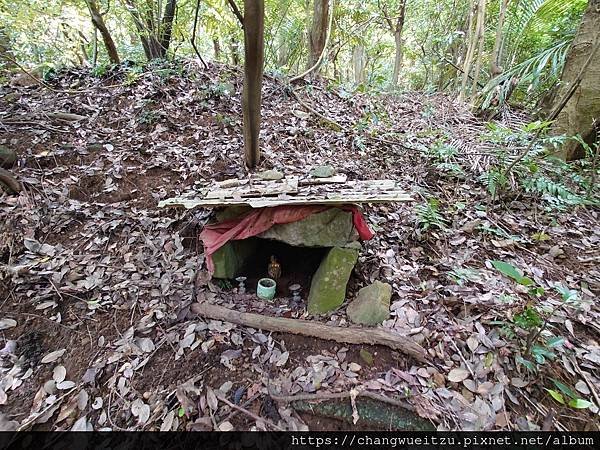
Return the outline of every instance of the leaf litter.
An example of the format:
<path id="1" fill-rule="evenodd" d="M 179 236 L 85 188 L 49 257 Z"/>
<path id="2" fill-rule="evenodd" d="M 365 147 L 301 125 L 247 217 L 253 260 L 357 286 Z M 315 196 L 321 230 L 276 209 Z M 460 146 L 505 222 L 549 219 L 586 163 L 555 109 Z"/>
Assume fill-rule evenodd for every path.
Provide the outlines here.
<path id="1" fill-rule="evenodd" d="M 82 70 L 64 71 L 51 82 L 59 90 L 77 81 L 93 87 L 94 92 L 65 96 L 40 88 L 18 89 L 19 101 L 0 106 L 0 142 L 16 149 L 22 162 L 13 170 L 28 187 L 19 197 L 0 194 L 0 287 L 5 300 L 0 311 L 3 348 L 0 352 L 0 415 L 9 410 L 25 418 L 8 426 L 25 430 L 50 421 L 54 429 L 88 430 L 92 429 L 199 430 L 268 429 L 272 425 L 294 431 L 318 426 L 307 415 L 299 415 L 288 403 L 272 402 L 270 395 L 350 392 L 354 421 L 358 420 L 355 394 L 363 389 L 393 398 L 405 398 L 419 415 L 432 421 L 438 429 L 537 429 L 552 410 L 555 429 L 587 429 L 593 408 L 597 411 L 600 361 L 598 294 L 600 290 L 598 211 L 583 209 L 549 214 L 537 208 L 537 198 L 524 196 L 501 208 L 489 207 L 485 188 L 475 180 L 490 161 L 470 154 L 487 151 L 495 144 L 484 141 L 485 124 L 447 96 L 412 93 L 376 98 L 360 93 L 349 97 L 315 83 L 302 97 L 346 129 L 336 130 L 304 111 L 276 79 L 265 78 L 263 118 L 263 170 L 275 170 L 290 175 L 304 174 L 308 168 L 329 164 L 352 179 L 393 178 L 423 198 L 434 197 L 440 200 L 444 226 L 423 231 L 414 208 L 407 204 L 366 206 L 366 215 L 377 237 L 364 245 L 350 288 L 349 298 L 363 285 L 381 279 L 394 287 L 390 316 L 382 326 L 413 337 L 426 348 L 433 365 L 418 365 L 385 348 L 352 348 L 290 335 L 275 335 L 219 321 L 200 320 L 189 313 L 189 306 L 196 298 L 270 315 L 300 317 L 303 312 L 237 297 L 206 279 L 202 269 L 204 258 L 197 236 L 210 211 L 158 210 L 157 201 L 191 191 L 197 182 L 246 176 L 242 163 L 240 72 L 218 64 L 203 72 L 190 62 L 179 76 L 169 65 L 161 73 L 148 73 L 133 83 L 123 83 L 125 72 L 118 68 L 105 81 Z M 546 333 L 565 338 L 555 349 L 556 359 L 533 373 L 515 362 L 523 353 L 505 326 L 529 303 L 528 289 L 495 270 L 492 261 L 505 261 L 548 292 L 560 284 L 579 292 L 579 306 L 556 311 Z M 441 136 L 449 137 L 464 171 L 474 177 L 451 179 L 440 175 L 420 149 L 433 145 Z M 583 398 L 570 409 L 547 394 L 544 387 L 565 396 L 552 378 Z M 74 123 L 58 123 L 43 113 L 48 111 L 63 111 L 85 117 Z M 342 327 L 348 325 L 343 308 L 324 320 Z M 528 119 L 514 112 L 503 125 L 516 128 Z M 559 299 L 545 295 L 538 300 L 543 308 L 553 311 Z M 351 132 L 357 123 L 368 123 L 368 132 Z M 232 90 L 217 89 L 226 79 Z M 234 410 L 221 397 L 247 412 Z"/>

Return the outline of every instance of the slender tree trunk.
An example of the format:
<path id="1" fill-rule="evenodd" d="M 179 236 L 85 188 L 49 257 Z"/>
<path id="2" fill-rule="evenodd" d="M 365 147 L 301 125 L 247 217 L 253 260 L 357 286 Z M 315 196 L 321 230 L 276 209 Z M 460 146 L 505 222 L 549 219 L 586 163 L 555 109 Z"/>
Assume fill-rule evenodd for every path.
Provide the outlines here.
<path id="1" fill-rule="evenodd" d="M 94 29 L 93 42 L 92 67 L 96 67 L 97 63 L 98 55 L 98 30 L 96 27 Z"/>
<path id="2" fill-rule="evenodd" d="M 101 14 L 96 0 L 85 0 L 90 13 L 92 22 L 96 29 L 100 32 L 111 63 L 115 64 L 119 64 L 120 60 L 116 46 Z"/>
<path id="3" fill-rule="evenodd" d="M 472 68 L 475 51 L 478 46 L 478 41 L 480 25 L 479 23 L 480 19 L 480 7 L 483 0 L 471 0 L 471 10 L 469 18 L 468 33 L 467 38 L 468 44 L 463 66 L 463 74 L 461 86 L 458 99 L 464 101 L 467 95 L 469 78 Z M 473 23 L 476 22 L 474 30 L 473 28 Z"/>
<path id="4" fill-rule="evenodd" d="M 365 71 L 367 63 L 367 59 L 364 45 L 358 43 L 353 49 L 353 58 L 354 80 L 356 84 L 360 84 L 365 83 L 366 79 L 366 75 Z"/>
<path id="5" fill-rule="evenodd" d="M 233 35 L 230 38 L 230 46 L 229 44 L 231 54 L 232 62 L 232 63 L 235 67 L 240 65 L 240 56 L 239 52 L 238 43 Z"/>
<path id="6" fill-rule="evenodd" d="M 124 0 L 128 10 L 132 16 L 142 44 L 147 60 L 160 59 L 165 58 L 171 41 L 173 23 L 177 6 L 177 0 L 167 0 L 161 22 L 155 16 L 152 2 L 147 1 L 146 7 L 143 16 L 137 6 L 135 0 Z"/>
<path id="7" fill-rule="evenodd" d="M 313 67 L 318 60 L 325 46 L 327 35 L 327 31 L 329 20 L 329 0 L 314 0 L 312 24 L 309 34 L 309 55 L 307 68 Z M 318 74 L 319 70 L 318 67 L 314 72 Z"/>
<path id="8" fill-rule="evenodd" d="M 213 40 L 214 59 L 219 61 L 221 53 L 221 48 L 219 39 L 217 37 L 213 38 Z"/>
<path id="9" fill-rule="evenodd" d="M 476 38 L 478 42 L 478 49 L 473 78 L 473 82 L 471 88 L 471 103 L 473 103 L 478 93 L 478 83 L 480 75 L 483 55 L 485 36 L 485 18 L 486 0 L 480 0 L 479 5 L 477 21 L 477 31 Z"/>
<path id="10" fill-rule="evenodd" d="M 498 20 L 494 44 L 491 60 L 491 77 L 494 78 L 503 72 L 500 66 L 502 44 L 503 38 L 503 31 L 505 19 L 506 12 L 509 0 L 501 0 Z"/>
<path id="11" fill-rule="evenodd" d="M 167 54 L 171 41 L 172 35 L 172 31 L 173 23 L 177 6 L 177 0 L 168 0 L 165 6 L 160 32 L 160 36 L 161 56 L 164 58 Z"/>
<path id="12" fill-rule="evenodd" d="M 555 134 L 580 135 L 590 145 L 598 139 L 598 128 L 597 121 L 600 117 L 600 52 L 598 48 L 600 44 L 600 0 L 588 0 L 588 6 L 584 14 L 578 30 L 568 52 L 559 87 L 556 94 L 551 109 L 550 115 L 558 113 L 552 129 Z M 584 151 L 580 144 L 570 140 L 564 144 L 559 156 L 567 160 L 577 159 L 584 156 Z M 571 93 L 566 104 L 559 110 L 561 103 Z"/>
<path id="13" fill-rule="evenodd" d="M 245 50 L 243 100 L 244 144 L 245 162 L 247 167 L 254 168 L 258 164 L 260 157 L 259 139 L 261 116 L 261 97 L 264 56 L 264 0 L 244 0 L 244 46 Z"/>
<path id="14" fill-rule="evenodd" d="M 403 53 L 403 44 L 402 39 L 401 32 L 394 32 L 395 46 L 395 53 L 394 66 L 392 80 L 392 85 L 394 88 L 398 86 L 399 81 L 399 77 L 402 65 Z"/>

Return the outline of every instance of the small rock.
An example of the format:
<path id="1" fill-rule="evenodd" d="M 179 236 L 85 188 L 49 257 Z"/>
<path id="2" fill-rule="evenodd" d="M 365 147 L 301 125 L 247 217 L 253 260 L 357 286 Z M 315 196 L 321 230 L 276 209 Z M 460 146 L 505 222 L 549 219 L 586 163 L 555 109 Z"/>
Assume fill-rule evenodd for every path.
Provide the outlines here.
<path id="1" fill-rule="evenodd" d="M 553 258 L 555 258 L 560 257 L 564 255 L 564 252 L 562 248 L 560 248 L 557 244 L 549 249 L 548 254 Z"/>
<path id="2" fill-rule="evenodd" d="M 352 362 L 348 365 L 348 369 L 353 372 L 358 372 L 361 370 L 361 366 L 359 364 Z"/>
<path id="3" fill-rule="evenodd" d="M 335 170 L 332 166 L 328 165 L 320 165 L 322 166 L 317 166 L 310 171 L 310 175 L 314 177 L 321 178 L 327 178 L 331 177 L 335 174 Z"/>
<path id="4" fill-rule="evenodd" d="M 278 180 L 282 179 L 284 175 L 280 172 L 276 170 L 266 170 L 257 174 L 258 177 L 264 180 Z"/>
<path id="5" fill-rule="evenodd" d="M 385 320 L 389 318 L 390 310 L 390 303 L 392 291 L 391 285 L 376 280 L 374 283 L 361 289 L 360 290 L 356 299 L 350 303 L 347 310 L 348 319 L 354 323 L 374 326 L 380 324 Z"/>

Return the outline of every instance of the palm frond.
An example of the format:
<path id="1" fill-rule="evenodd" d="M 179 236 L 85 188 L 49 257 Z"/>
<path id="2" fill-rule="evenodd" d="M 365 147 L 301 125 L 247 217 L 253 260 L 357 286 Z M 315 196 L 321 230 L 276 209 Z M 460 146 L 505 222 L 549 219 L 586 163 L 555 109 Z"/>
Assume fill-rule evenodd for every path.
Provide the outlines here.
<path id="1" fill-rule="evenodd" d="M 505 48 L 511 49 L 510 54 L 504 59 L 511 64 L 516 60 L 518 55 L 523 49 L 524 41 L 528 30 L 540 28 L 545 23 L 550 22 L 553 18 L 562 16 L 584 0 L 521 0 L 514 3 L 508 14 Z"/>
<path id="2" fill-rule="evenodd" d="M 481 106 L 484 109 L 489 107 L 493 99 L 497 98 L 500 104 L 505 102 L 507 94 L 511 88 L 511 83 L 513 79 L 517 80 L 517 87 L 521 88 L 525 86 L 529 89 L 534 89 L 540 86 L 541 83 L 549 78 L 554 78 L 558 79 L 563 68 L 566 59 L 567 51 L 572 40 L 570 38 L 559 42 L 551 47 L 543 50 L 536 55 L 510 68 L 497 77 L 493 78 L 484 88 L 481 95 L 483 99 Z"/>

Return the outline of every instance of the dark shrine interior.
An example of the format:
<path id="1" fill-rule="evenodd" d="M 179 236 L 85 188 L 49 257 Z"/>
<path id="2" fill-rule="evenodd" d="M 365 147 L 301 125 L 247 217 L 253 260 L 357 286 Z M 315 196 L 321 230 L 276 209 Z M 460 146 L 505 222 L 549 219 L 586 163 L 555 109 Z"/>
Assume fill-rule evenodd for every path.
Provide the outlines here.
<path id="1" fill-rule="evenodd" d="M 293 246 L 277 241 L 267 239 L 251 238 L 256 240 L 258 244 L 254 253 L 248 259 L 238 275 L 247 277 L 246 285 L 249 292 L 255 293 L 257 283 L 260 278 L 269 277 L 268 272 L 271 255 L 275 256 L 281 268 L 281 276 L 277 283 L 276 297 L 290 297 L 289 286 L 296 283 L 302 286 L 301 294 L 304 299 L 308 295 L 311 279 L 329 248 L 314 248 Z"/>

